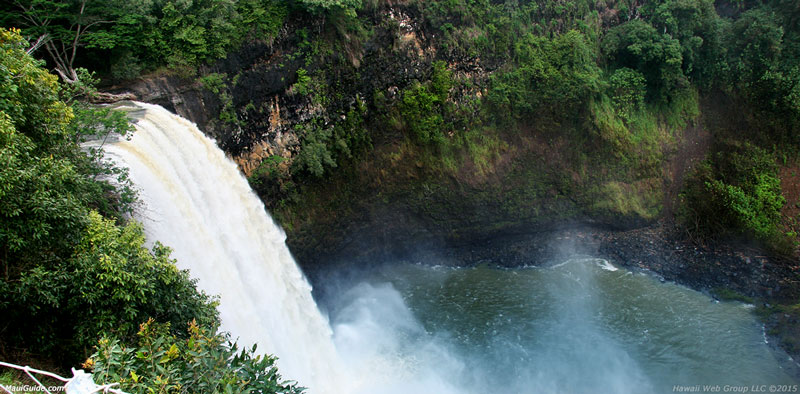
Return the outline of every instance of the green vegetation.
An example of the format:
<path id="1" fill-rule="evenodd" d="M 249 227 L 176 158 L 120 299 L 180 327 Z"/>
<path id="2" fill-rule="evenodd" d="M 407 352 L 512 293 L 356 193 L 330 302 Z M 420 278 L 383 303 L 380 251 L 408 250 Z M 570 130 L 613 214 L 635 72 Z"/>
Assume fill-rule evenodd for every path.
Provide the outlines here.
<path id="1" fill-rule="evenodd" d="M 719 287 L 711 290 L 711 294 L 717 298 L 723 301 L 736 301 L 748 304 L 753 304 L 754 302 L 753 298 L 746 296 L 735 291 L 724 287 Z"/>
<path id="2" fill-rule="evenodd" d="M 364 151 L 370 144 L 369 136 L 364 128 L 363 115 L 366 109 L 363 102 L 358 101 L 355 106 L 340 117 L 340 121 L 331 126 L 322 125 L 321 119 L 315 119 L 305 124 L 297 125 L 295 128 L 299 135 L 303 135 L 302 147 L 300 152 L 293 162 L 293 173 L 307 173 L 320 178 L 328 169 L 337 167 L 341 163 L 353 158 L 354 154 Z"/>
<path id="3" fill-rule="evenodd" d="M 431 79 L 427 84 L 416 83 L 403 92 L 402 102 L 400 108 L 400 114 L 416 141 L 422 145 L 443 143 L 446 139 L 446 134 L 453 125 L 446 125 L 444 119 L 449 91 L 452 84 L 451 73 L 446 70 L 444 61 L 434 62 Z"/>
<path id="4" fill-rule="evenodd" d="M 220 103 L 219 120 L 225 123 L 233 125 L 239 125 L 240 123 L 233 104 L 233 98 L 228 87 L 228 78 L 227 74 L 221 73 L 210 73 L 199 78 L 198 81 L 207 90 L 216 95 Z"/>
<path id="5" fill-rule="evenodd" d="M 668 101 L 671 93 L 682 84 L 686 83 L 681 67 L 682 63 L 681 45 L 679 41 L 666 34 L 659 34 L 655 27 L 642 20 L 634 20 L 615 27 L 604 36 L 602 49 L 609 62 L 616 67 L 625 67 L 638 71 L 644 75 L 647 83 L 648 98 L 655 101 Z"/>
<path id="6" fill-rule="evenodd" d="M 227 74 L 221 73 L 210 73 L 198 79 L 198 80 L 203 86 L 206 89 L 212 93 L 218 95 L 222 93 L 226 88 L 226 84 Z"/>
<path id="7" fill-rule="evenodd" d="M 493 108 L 493 113 L 500 117 L 509 115 L 518 120 L 530 120 L 537 116 L 553 116 L 561 119 L 576 112 L 600 91 L 600 70 L 595 61 L 595 56 L 585 38 L 580 32 L 573 30 L 552 39 L 529 34 L 515 43 L 514 52 L 515 67 L 510 71 L 493 75 L 487 100 Z"/>
<path id="8" fill-rule="evenodd" d="M 695 231 L 707 235 L 723 235 L 732 233 L 744 233 L 766 242 L 774 241 L 781 237 L 779 229 L 780 211 L 785 203 L 777 173 L 777 167 L 774 155 L 765 150 L 746 143 L 742 144 L 735 143 L 720 150 L 714 156 L 701 164 L 692 175 L 688 182 L 684 195 L 687 220 L 695 226 Z"/>
<path id="9" fill-rule="evenodd" d="M 758 308 L 756 312 L 766 321 L 766 327 L 768 335 L 778 336 L 782 348 L 793 354 L 800 352 L 800 323 L 800 302 L 795 304 L 773 305 L 768 305 Z"/>
<path id="10" fill-rule="evenodd" d="M 99 338 L 98 354 L 89 365 L 101 377 L 130 383 L 131 392 L 172 392 L 182 385 L 214 392 L 300 392 L 294 384 L 284 384 L 273 365 L 274 359 L 253 356 L 251 351 L 238 352 L 217 329 L 218 321 L 214 300 L 197 290 L 187 271 L 177 270 L 168 248 L 156 242 L 152 249 L 145 247 L 144 232 L 138 223 L 122 219 L 135 200 L 125 173 L 104 162 L 101 148 L 82 150 L 79 144 L 92 136 L 101 141 L 111 133 L 126 135 L 132 129 L 123 113 L 94 107 L 82 101 L 94 94 L 91 74 L 79 69 L 72 84 L 62 85 L 25 51 L 27 44 L 17 30 L 0 29 L 0 182 L 0 323 L 0 356 L 12 362 L 14 357 L 40 358 L 66 368 L 87 357 Z M 189 332 L 183 329 L 191 321 Z"/>
<path id="11" fill-rule="evenodd" d="M 567 196 L 583 208 L 570 212 L 610 218 L 615 215 L 646 220 L 656 220 L 663 210 L 667 166 L 682 140 L 691 139 L 687 128 L 698 123 L 703 98 L 719 94 L 748 109 L 740 112 L 748 122 L 748 133 L 735 136 L 733 129 L 721 130 L 718 136 L 784 156 L 796 151 L 797 54 L 796 8 L 776 0 L 746 10 L 742 5 L 732 17 L 721 17 L 710 0 L 656 0 L 643 3 L 577 1 L 566 4 L 545 0 L 523 3 L 454 0 L 409 3 L 409 15 L 418 15 L 419 29 L 429 42 L 402 35 L 395 20 L 372 26 L 381 4 L 336 4 L 331 8 L 305 4 L 314 16 L 326 11 L 331 20 L 316 33 L 309 29 L 298 31 L 298 53 L 305 59 L 289 92 L 308 97 L 312 105 L 324 108 L 294 128 L 301 139 L 301 149 L 284 165 L 292 170 L 259 183 L 258 189 L 289 211 L 302 209 L 301 195 L 321 195 L 313 192 L 337 171 L 346 179 L 356 166 L 381 168 L 380 199 L 406 198 L 413 194 L 384 188 L 448 183 L 447 176 L 480 188 L 502 187 L 532 147 L 544 151 L 556 150 L 559 163 L 549 162 L 547 183 L 534 189 L 559 197 L 559 190 L 579 190 L 578 195 Z M 783 242 L 780 232 L 782 196 L 775 170 L 753 182 L 742 182 L 724 166 L 712 163 L 725 158 L 730 144 L 715 144 L 708 162 L 713 168 L 699 184 L 692 175 L 684 196 L 699 193 L 696 184 L 715 199 L 683 198 L 678 206 L 683 222 L 696 234 L 744 235 L 772 247 Z M 383 29 L 395 37 L 390 50 L 400 59 L 419 59 L 423 69 L 392 93 L 384 86 L 371 86 L 368 91 L 350 89 L 347 84 L 360 85 L 358 62 L 352 62 L 353 47 Z M 357 139 L 391 141 L 392 151 L 364 149 L 352 156 L 343 148 L 352 144 L 348 133 L 336 133 L 343 102 L 368 94 Z M 529 204 L 542 194 L 508 200 L 498 195 L 503 204 Z M 356 10 L 355 15 L 334 17 L 334 8 Z M 478 64 L 487 71 L 463 72 L 465 66 Z M 427 45 L 436 50 L 433 57 L 420 56 Z M 406 182 L 384 182 L 392 173 Z M 505 214 L 521 208 L 510 206 L 497 209 Z M 499 223 L 515 223 L 517 218 L 498 218 Z M 268 187 L 269 182 L 292 187 Z"/>
<path id="12" fill-rule="evenodd" d="M 312 92 L 311 88 L 312 78 L 308 75 L 306 70 L 302 68 L 297 70 L 297 81 L 294 87 L 296 93 L 304 96 L 309 94 Z"/>
<path id="13" fill-rule="evenodd" d="M 624 67 L 616 69 L 609 79 L 610 85 L 610 90 L 609 94 L 616 114 L 622 119 L 628 122 L 631 121 L 635 113 L 643 109 L 646 90 L 646 79 L 640 72 Z"/>
<path id="14" fill-rule="evenodd" d="M 4 3 L 0 8 L 0 21 L 3 25 L 23 28 L 23 34 L 33 41 L 39 39 L 48 59 L 55 63 L 56 69 L 65 81 L 74 82 L 78 77 L 76 70 L 79 63 L 85 64 L 87 59 L 97 69 L 118 80 L 134 78 L 142 72 L 166 66 L 184 72 L 204 62 L 220 58 L 249 40 L 268 40 L 276 35 L 287 14 L 287 4 L 280 1 L 247 0 L 234 2 L 226 0 L 174 1 L 159 0 L 142 2 L 87 0 L 63 1 L 37 0 L 23 0 Z"/>
<path id="15" fill-rule="evenodd" d="M 231 2 L 226 0 L 122 2 L 25 0 L 1 6 L 2 24 L 20 26 L 31 42 L 43 38 L 34 52 L 47 59 L 66 82 L 80 81 L 79 65 L 91 66 L 108 80 L 121 80 L 166 67 L 175 72 L 194 75 L 201 65 L 210 63 L 253 41 L 272 43 L 292 19 L 304 23 L 279 38 L 288 51 L 280 61 L 292 100 L 309 103 L 309 114 L 292 126 L 301 146 L 279 168 L 270 162 L 250 177 L 255 187 L 277 202 L 317 184 L 336 171 L 345 171 L 365 160 L 400 162 L 423 169 L 427 177 L 476 175 L 479 182 L 495 172 L 504 155 L 518 155 L 516 148 L 566 143 L 562 157 L 576 160 L 559 168 L 556 178 L 571 179 L 571 187 L 588 191 L 586 214 L 624 212 L 654 219 L 662 203 L 653 189 L 688 125 L 698 122 L 703 97 L 725 96 L 740 109 L 748 131 L 743 134 L 730 127 L 716 134 L 732 144 L 715 144 L 713 154 L 691 179 L 681 206 L 684 222 L 698 234 L 737 233 L 771 245 L 778 241 L 782 191 L 775 170 L 747 181 L 722 163 L 734 145 L 749 144 L 780 157 L 797 155 L 800 118 L 800 53 L 797 7 L 787 0 L 772 0 L 757 4 L 716 4 L 727 16 L 720 16 L 712 0 L 588 1 L 557 2 L 549 0 L 515 3 L 457 0 L 408 2 L 405 14 L 415 16 L 414 36 L 405 36 L 396 17 L 386 19 L 386 2 L 347 0 L 254 0 Z M 217 128 L 244 129 L 259 101 L 235 99 L 238 76 L 210 73 L 198 77 L 203 86 L 219 98 Z M 359 68 L 367 41 L 373 47 L 383 45 L 386 36 L 388 45 L 373 54 L 381 60 L 395 56 L 414 65 L 415 74 L 387 96 L 387 90 L 396 80 L 372 86 Z M 377 139 L 402 147 L 402 161 L 395 160 L 400 151 L 379 153 L 392 157 L 372 157 L 372 142 Z M 466 73 L 459 68 L 466 64 L 477 65 L 481 72 Z M 705 200 L 691 197 L 701 191 L 715 197 Z M 587 178 L 586 166 L 597 169 Z"/>
<path id="16" fill-rule="evenodd" d="M 280 156 L 274 155 L 262 161 L 259 166 L 251 175 L 248 179 L 251 187 L 257 188 L 266 182 L 274 181 L 280 178 L 282 172 L 280 167 L 281 163 L 286 162 L 286 159 Z"/>
<path id="17" fill-rule="evenodd" d="M 99 382 L 118 382 L 129 393 L 168 393 L 185 391 L 211 393 L 269 393 L 298 394 L 304 391 L 295 382 L 283 382 L 274 364 L 275 358 L 254 355 L 255 347 L 239 351 L 235 345 L 229 345 L 227 336 L 215 332 L 215 328 L 199 325 L 193 321 L 188 324 L 188 334 L 180 337 L 170 333 L 170 327 L 148 320 L 142 324 L 137 334 L 138 340 L 131 345 L 126 345 L 117 339 L 103 338 L 99 341 L 96 353 L 83 364 L 95 371 L 94 379 Z"/>
<path id="18" fill-rule="evenodd" d="M 640 217 L 647 220 L 651 220 L 657 217 L 659 213 L 658 195 L 652 187 L 648 189 L 647 185 L 638 187 L 617 182 L 608 182 L 600 187 L 598 195 L 602 197 L 592 207 L 600 212 L 607 212 L 612 214 L 633 217 Z"/>
<path id="19" fill-rule="evenodd" d="M 356 16 L 356 10 L 361 7 L 361 0 L 299 0 L 299 3 L 315 14 L 334 13 L 340 12 L 352 16 Z"/>

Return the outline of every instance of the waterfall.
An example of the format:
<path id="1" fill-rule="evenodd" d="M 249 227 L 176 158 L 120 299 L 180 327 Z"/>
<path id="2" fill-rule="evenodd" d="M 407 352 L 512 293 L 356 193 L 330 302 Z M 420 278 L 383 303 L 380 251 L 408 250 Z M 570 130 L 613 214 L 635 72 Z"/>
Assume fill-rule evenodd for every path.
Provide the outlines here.
<path id="1" fill-rule="evenodd" d="M 341 290 L 325 301 L 333 324 L 320 314 L 308 283 L 285 246 L 285 234 L 275 225 L 233 162 L 190 122 L 152 104 L 128 103 L 123 108 L 138 122 L 131 141 L 119 140 L 105 146 L 106 156 L 130 170 L 130 178 L 140 189 L 141 206 L 136 213 L 152 243 L 157 240 L 173 248 L 179 267 L 189 269 L 201 289 L 220 298 L 221 327 L 246 347 L 258 343 L 259 352 L 279 356 L 278 365 L 283 376 L 309 388 L 309 393 L 386 394 L 426 393 L 457 394 L 523 392 L 572 393 L 619 392 L 668 392 L 678 385 L 702 382 L 748 386 L 753 383 L 797 384 L 798 371 L 789 376 L 762 340 L 763 335 L 748 310 L 736 304 L 711 302 L 708 296 L 621 269 L 600 258 L 573 259 L 543 267 L 502 270 L 488 267 L 452 268 L 397 263 L 355 276 L 329 277 L 325 284 Z"/>
<path id="2" fill-rule="evenodd" d="M 319 311 L 311 295 L 311 288 L 285 245 L 285 234 L 273 221 L 234 163 L 192 123 L 158 106 L 141 103 L 128 103 L 123 106 L 136 121 L 135 132 L 130 140 L 120 140 L 104 146 L 106 157 L 130 170 L 130 178 L 137 187 L 142 205 L 135 215 L 143 223 L 148 241 L 158 241 L 171 247 L 179 268 L 190 269 L 190 275 L 198 280 L 198 287 L 210 295 L 219 295 L 222 330 L 229 331 L 242 347 L 258 344 L 258 353 L 271 353 L 279 358 L 277 364 L 284 378 L 298 381 L 312 393 L 337 392 L 337 360 L 329 324 Z"/>

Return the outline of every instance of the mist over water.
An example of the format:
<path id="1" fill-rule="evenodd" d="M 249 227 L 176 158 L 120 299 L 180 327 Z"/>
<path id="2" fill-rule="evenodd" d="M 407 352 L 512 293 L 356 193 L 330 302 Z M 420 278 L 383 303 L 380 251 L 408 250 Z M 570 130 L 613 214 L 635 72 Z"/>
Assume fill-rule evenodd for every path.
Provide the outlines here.
<path id="1" fill-rule="evenodd" d="M 363 392 L 484 393 L 669 393 L 674 386 L 715 385 L 743 386 L 798 383 L 785 355 L 771 350 L 765 342 L 761 325 L 755 320 L 747 304 L 715 301 L 703 294 L 669 283 L 661 283 L 650 275 L 617 269 L 604 260 L 591 258 L 563 260 L 542 268 L 499 269 L 487 267 L 453 268 L 409 264 L 389 265 L 339 286 L 352 288 L 322 302 L 330 311 L 337 350 L 351 361 L 370 365 L 370 358 L 377 360 L 374 375 L 383 375 L 391 390 L 369 390 Z M 392 366 L 400 366 L 400 374 L 393 376 Z"/>
<path id="2" fill-rule="evenodd" d="M 345 364 L 357 371 L 353 388 L 355 393 L 460 393 L 460 378 L 466 370 L 465 366 L 451 350 L 446 342 L 428 332 L 417 320 L 399 293 L 389 284 L 372 285 L 362 282 L 342 296 L 346 301 L 333 324 L 335 345 Z"/>
<path id="3" fill-rule="evenodd" d="M 137 213 L 151 241 L 158 240 L 173 248 L 180 268 L 188 268 L 206 292 L 219 295 L 222 326 L 247 347 L 258 342 L 260 351 L 278 355 L 281 374 L 309 387 L 309 393 L 469 394 L 474 393 L 671 393 L 674 385 L 708 385 L 796 384 L 797 371 L 785 372 L 785 355 L 771 351 L 764 340 L 763 330 L 747 307 L 738 303 L 715 303 L 707 296 L 676 285 L 660 283 L 651 276 L 617 269 L 606 261 L 589 257 L 548 262 L 541 268 L 497 269 L 488 267 L 454 268 L 401 263 L 389 264 L 361 274 L 341 273 L 341 279 L 327 278 L 322 315 L 311 296 L 311 289 L 286 248 L 284 234 L 272 221 L 233 163 L 190 122 L 155 106 L 137 103 L 125 105 L 138 122 L 132 141 L 118 141 L 106 146 L 107 156 L 130 169 L 132 180 L 140 187 L 143 206 Z"/>

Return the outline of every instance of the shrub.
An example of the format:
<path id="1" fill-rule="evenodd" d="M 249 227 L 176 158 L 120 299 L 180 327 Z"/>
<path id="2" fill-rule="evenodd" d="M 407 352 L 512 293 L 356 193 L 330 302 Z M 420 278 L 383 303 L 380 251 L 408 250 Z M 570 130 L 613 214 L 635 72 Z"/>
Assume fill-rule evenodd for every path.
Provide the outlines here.
<path id="1" fill-rule="evenodd" d="M 170 250 L 157 242 L 151 251 L 144 247 L 144 232 L 139 224 L 132 222 L 121 228 L 111 221 L 92 211 L 82 239 L 76 246 L 72 258 L 52 264 L 37 266 L 21 274 L 18 282 L 9 286 L 7 296 L 17 301 L 6 316 L 17 323 L 7 334 L 42 351 L 59 351 L 79 357 L 83 349 L 88 349 L 102 333 L 114 332 L 119 338 L 130 339 L 136 333 L 138 324 L 151 318 L 179 327 L 195 318 L 208 325 L 216 321 L 216 311 L 209 297 L 198 292 L 187 271 L 179 271 L 169 257 Z"/>
<path id="2" fill-rule="evenodd" d="M 528 120 L 539 114 L 548 113 L 557 119 L 572 116 L 588 102 L 601 88 L 600 71 L 595 62 L 596 55 L 581 33 L 573 30 L 552 39 L 529 34 L 515 43 L 514 54 L 516 67 L 509 71 L 496 73 L 490 79 L 490 89 L 487 96 L 488 103 L 501 122 L 507 122 L 512 119 L 521 120 Z"/>
<path id="3" fill-rule="evenodd" d="M 404 91 L 400 108 L 403 120 L 417 142 L 424 145 L 431 144 L 440 144 L 446 141 L 445 132 L 448 126 L 444 116 L 447 112 L 446 103 L 450 90 L 453 86 L 452 73 L 446 69 L 446 64 L 441 61 L 433 62 L 431 80 L 427 83 L 416 83 Z"/>
<path id="4" fill-rule="evenodd" d="M 705 235 L 724 234 L 745 234 L 765 242 L 774 242 L 779 233 L 780 210 L 785 203 L 781 190 L 774 155 L 758 147 L 746 144 L 729 144 L 723 147 L 714 155 L 700 164 L 690 176 L 682 196 L 685 203 L 683 215 L 684 221 L 700 233 Z"/>
<path id="5" fill-rule="evenodd" d="M 729 221 L 733 228 L 744 229 L 754 234 L 758 239 L 767 240 L 777 231 L 777 227 L 780 217 L 780 210 L 786 202 L 781 194 L 780 181 L 775 175 L 766 173 L 754 174 L 751 185 L 740 186 L 727 184 L 720 180 L 714 179 L 705 183 L 706 189 L 713 204 L 719 205 L 724 216 L 722 220 Z"/>
<path id="6" fill-rule="evenodd" d="M 408 127 L 416 141 L 422 144 L 436 144 L 444 142 L 445 138 L 444 130 L 445 126 L 445 122 L 440 109 L 442 102 L 441 98 L 433 92 L 428 86 L 417 83 L 403 93 L 401 107 L 401 111 L 404 121 Z"/>
<path id="7" fill-rule="evenodd" d="M 634 20 L 617 26 L 609 30 L 602 40 L 602 51 L 609 63 L 618 68 L 626 67 L 642 73 L 646 79 L 648 90 L 648 98 L 657 102 L 668 102 L 671 94 L 674 90 L 685 86 L 687 82 L 682 70 L 683 59 L 680 42 L 667 34 L 661 34 L 647 22 L 640 20 Z"/>
<path id="8" fill-rule="evenodd" d="M 642 109 L 646 92 L 646 80 L 642 74 L 632 69 L 623 67 L 614 71 L 609 80 L 610 84 L 610 95 L 616 114 L 626 121 L 630 121 L 634 113 Z"/>
<path id="9" fill-rule="evenodd" d="M 93 369 L 94 379 L 97 383 L 120 383 L 122 390 L 130 394 L 177 393 L 189 392 L 198 393 L 211 393 L 298 394 L 304 390 L 294 382 L 283 381 L 274 364 L 275 357 L 254 355 L 256 348 L 239 350 L 235 344 L 228 344 L 226 335 L 215 333 L 214 327 L 201 325 L 193 321 L 189 324 L 188 335 L 182 338 L 169 333 L 168 327 L 149 320 L 142 324 L 138 333 L 138 343 L 133 346 L 126 346 L 117 339 L 105 338 L 100 340 L 95 352 L 83 366 Z"/>
<path id="10" fill-rule="evenodd" d="M 365 152 L 371 143 L 369 136 L 364 126 L 364 121 L 363 117 L 366 112 L 366 105 L 357 97 L 356 104 L 333 125 L 324 125 L 323 119 L 317 118 L 308 123 L 294 126 L 298 133 L 303 136 L 300 151 L 293 161 L 293 173 L 306 172 L 316 177 L 321 177 L 327 169 L 337 167 L 346 160 L 351 159 L 356 155 Z"/>
<path id="11" fill-rule="evenodd" d="M 287 160 L 285 158 L 277 155 L 271 155 L 260 162 L 258 166 L 248 178 L 251 187 L 256 188 L 261 187 L 265 179 L 268 183 L 269 182 L 278 180 L 283 175 L 279 166 Z"/>

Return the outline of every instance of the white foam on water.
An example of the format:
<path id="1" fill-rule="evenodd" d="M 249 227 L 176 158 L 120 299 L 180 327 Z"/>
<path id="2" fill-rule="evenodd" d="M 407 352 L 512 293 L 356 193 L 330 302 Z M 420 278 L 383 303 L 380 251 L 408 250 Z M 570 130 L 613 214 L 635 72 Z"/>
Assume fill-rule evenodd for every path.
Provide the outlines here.
<path id="1" fill-rule="evenodd" d="M 618 268 L 613 265 L 608 261 L 604 259 L 597 259 L 596 262 L 597 265 L 604 270 L 612 272 L 618 271 Z"/>

